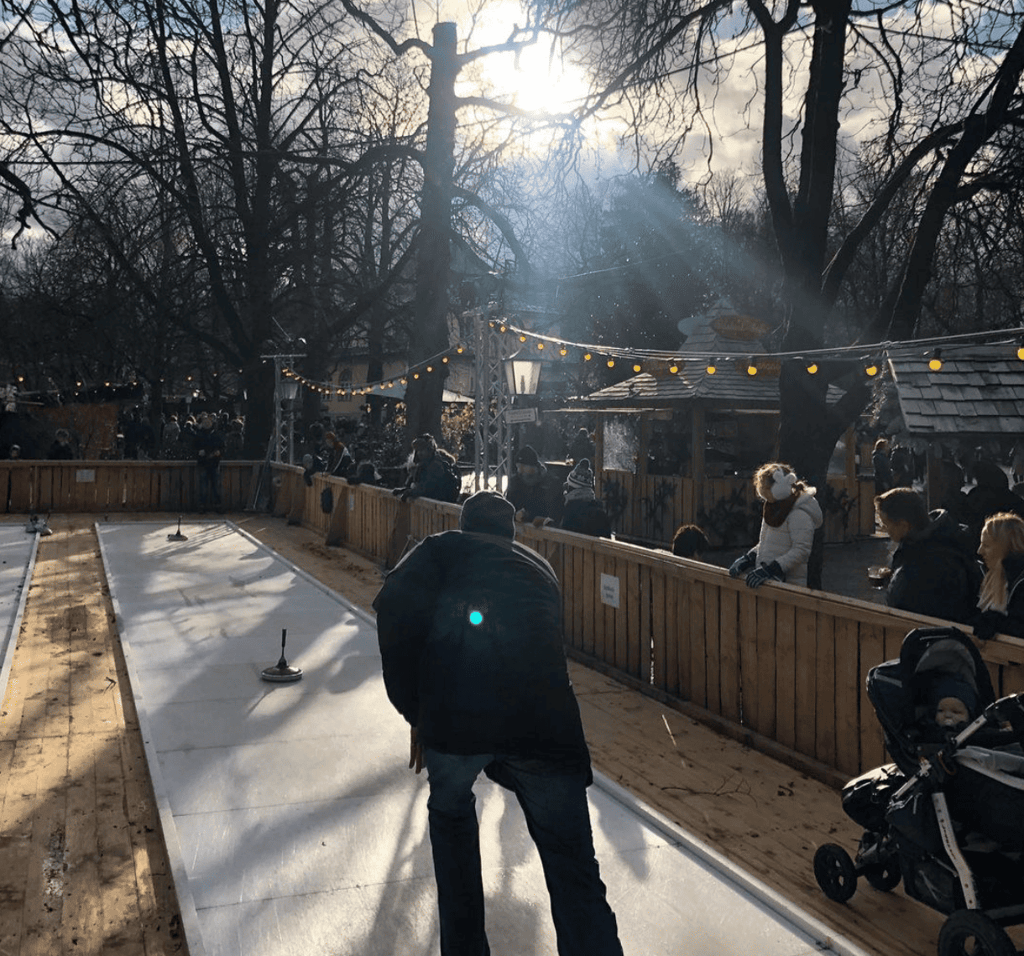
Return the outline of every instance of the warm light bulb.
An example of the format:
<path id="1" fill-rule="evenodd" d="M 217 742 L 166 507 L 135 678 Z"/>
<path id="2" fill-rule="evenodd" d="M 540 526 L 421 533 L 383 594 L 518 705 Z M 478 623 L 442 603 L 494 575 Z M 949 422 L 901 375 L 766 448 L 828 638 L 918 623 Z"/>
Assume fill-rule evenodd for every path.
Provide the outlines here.
<path id="1" fill-rule="evenodd" d="M 816 374 L 818 371 L 818 365 L 812 361 L 811 363 L 807 365 L 807 372 L 812 375 Z"/>
<path id="2" fill-rule="evenodd" d="M 639 363 L 635 363 L 633 366 L 633 370 L 635 373 L 639 373 L 642 371 L 642 367 Z"/>
<path id="3" fill-rule="evenodd" d="M 609 358 L 606 363 L 608 368 L 613 368 L 615 364 L 615 363 L 614 359 Z"/>
<path id="4" fill-rule="evenodd" d="M 559 349 L 559 354 L 563 357 L 567 355 L 567 350 L 564 346 Z"/>
<path id="5" fill-rule="evenodd" d="M 713 375 L 717 373 L 717 368 L 716 364 L 712 360 L 707 366 L 706 370 L 709 375 Z"/>
<path id="6" fill-rule="evenodd" d="M 866 374 L 870 377 L 873 377 L 877 375 L 879 370 L 876 362 L 871 362 L 865 369 Z"/>
<path id="7" fill-rule="evenodd" d="M 537 345 L 537 349 L 542 351 L 545 347 L 545 343 L 543 342 L 538 342 Z"/>
<path id="8" fill-rule="evenodd" d="M 1024 343 L 1017 349 L 1017 356 L 1019 360 L 1024 361 Z"/>
<path id="9" fill-rule="evenodd" d="M 674 363 L 668 367 L 671 374 L 676 375 L 679 371 L 679 365 Z"/>
<path id="10" fill-rule="evenodd" d="M 592 356 L 589 352 L 584 354 L 584 360 L 587 361 L 591 361 L 592 357 Z"/>

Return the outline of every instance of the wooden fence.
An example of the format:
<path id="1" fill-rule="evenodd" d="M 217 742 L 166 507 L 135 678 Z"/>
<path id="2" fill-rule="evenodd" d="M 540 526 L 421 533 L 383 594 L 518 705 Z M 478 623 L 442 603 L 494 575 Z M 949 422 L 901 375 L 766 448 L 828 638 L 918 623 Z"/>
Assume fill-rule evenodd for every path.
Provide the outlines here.
<path id="1" fill-rule="evenodd" d="M 521 526 L 518 539 L 548 558 L 562 582 L 566 639 L 574 656 L 610 671 L 634 687 L 683 709 L 696 708 L 724 731 L 766 749 L 835 784 L 885 761 L 881 728 L 865 691 L 865 676 L 872 666 L 898 656 L 903 637 L 914 627 L 946 623 L 819 591 L 783 584 L 766 585 L 754 591 L 721 568 L 635 545 L 529 525 Z M 458 526 L 459 506 L 424 500 L 403 505 L 384 488 L 349 487 L 339 480 L 317 477 L 308 489 L 297 469 L 278 469 L 274 510 L 324 534 L 328 543 L 343 545 L 391 565 L 407 545 L 429 534 Z M 981 646 L 998 694 L 1024 691 L 1024 641 L 1002 636 Z M 334 506 L 329 514 L 322 509 L 321 493 L 330 487 Z"/>
<path id="2" fill-rule="evenodd" d="M 680 524 L 695 523 L 703 528 L 714 546 L 740 547 L 757 538 L 760 524 L 760 505 L 749 477 L 705 478 L 699 482 L 693 479 L 669 476 L 635 475 L 630 472 L 606 470 L 598 474 L 597 493 L 606 504 L 616 536 L 646 543 L 667 544 Z M 842 543 L 873 533 L 875 528 L 874 483 L 872 478 L 849 480 L 840 474 L 828 478 L 828 490 L 818 495 L 824 513 L 825 543 Z"/>
<path id="3" fill-rule="evenodd" d="M 40 461 L 0 462 L 0 497 L 5 513 L 94 512 L 196 511 L 198 506 L 196 466 L 193 462 L 169 461 Z M 220 465 L 222 498 L 224 510 L 242 510 L 248 506 L 261 464 L 241 461 L 225 461 Z"/>
<path id="4" fill-rule="evenodd" d="M 903 637 L 913 627 L 940 622 L 817 591 L 773 582 L 753 592 L 723 569 L 632 544 L 525 525 L 518 538 L 550 560 L 562 583 L 566 639 L 572 654 L 683 710 L 690 709 L 729 733 L 771 750 L 811 772 L 837 782 L 885 761 L 881 730 L 865 691 L 865 676 L 872 666 L 897 656 Z M 386 489 L 349 485 L 341 480 L 317 475 L 308 486 L 299 467 L 274 465 L 262 484 L 274 513 L 321 533 L 328 544 L 343 545 L 391 567 L 410 544 L 436 532 L 458 527 L 459 506 L 427 500 L 402 503 Z M 9 513 L 66 512 L 195 511 L 195 465 L 181 462 L 9 462 L 0 464 L 0 487 Z M 1024 691 L 1024 641 L 1002 636 L 981 646 L 998 694 Z M 258 462 L 222 463 L 223 504 L 231 511 L 249 507 L 262 468 Z"/>

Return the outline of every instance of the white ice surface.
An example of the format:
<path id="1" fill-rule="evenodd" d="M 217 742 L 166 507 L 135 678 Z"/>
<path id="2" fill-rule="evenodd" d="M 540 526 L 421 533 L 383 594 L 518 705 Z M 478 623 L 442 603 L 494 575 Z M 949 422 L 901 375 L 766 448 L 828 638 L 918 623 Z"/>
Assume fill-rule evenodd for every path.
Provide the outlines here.
<path id="1" fill-rule="evenodd" d="M 31 569 L 34 563 L 38 540 L 38 534 L 26 532 L 26 523 L 0 523 L 0 702 L 5 694 L 17 634 L 23 613 Z"/>
<path id="2" fill-rule="evenodd" d="M 409 730 L 385 697 L 373 620 L 228 523 L 184 523 L 185 542 L 169 542 L 166 524 L 97 525 L 150 763 L 191 956 L 436 956 L 438 931 L 426 819 L 426 779 L 406 769 Z M 858 956 L 860 952 L 600 776 L 589 792 L 597 851 L 626 956 L 802 956 L 824 950 Z M 514 799 L 483 777 L 477 788 L 490 944 L 493 956 L 554 956 L 556 948 L 540 863 Z M 287 662 L 304 669 L 301 682 L 269 684 L 259 674 L 280 657 L 282 628 L 287 628 Z"/>

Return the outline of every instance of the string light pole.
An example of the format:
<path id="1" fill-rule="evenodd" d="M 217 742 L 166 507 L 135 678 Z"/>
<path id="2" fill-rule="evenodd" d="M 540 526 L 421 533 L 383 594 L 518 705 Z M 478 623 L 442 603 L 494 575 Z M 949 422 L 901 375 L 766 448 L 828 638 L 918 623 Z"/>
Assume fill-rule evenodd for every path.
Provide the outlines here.
<path id="1" fill-rule="evenodd" d="M 489 489 L 502 491 L 510 472 L 511 446 L 511 429 L 505 413 L 512 406 L 503 363 L 508 356 L 509 340 L 505 330 L 490 314 L 490 309 L 480 309 L 475 316 L 475 375 L 477 399 L 474 404 L 474 491 Z"/>
<path id="2" fill-rule="evenodd" d="M 299 382 L 290 377 L 282 377 L 282 369 L 293 364 L 295 360 L 305 358 L 305 354 L 275 354 L 260 356 L 265 360 L 273 360 L 274 364 L 275 385 L 274 390 L 274 431 L 272 441 L 274 462 L 281 463 L 286 456 L 288 465 L 294 464 L 294 442 L 293 438 L 294 416 L 294 402 L 299 392 Z M 285 433 L 282 403 L 287 402 L 287 438 Z"/>

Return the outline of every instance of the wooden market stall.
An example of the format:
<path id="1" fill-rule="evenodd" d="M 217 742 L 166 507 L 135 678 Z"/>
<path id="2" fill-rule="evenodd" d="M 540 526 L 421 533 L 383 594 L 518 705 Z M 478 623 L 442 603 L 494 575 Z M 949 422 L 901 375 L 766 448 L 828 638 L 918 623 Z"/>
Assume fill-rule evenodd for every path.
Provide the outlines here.
<path id="1" fill-rule="evenodd" d="M 756 534 L 758 505 L 749 478 L 759 465 L 777 455 L 780 363 L 767 353 L 761 339 L 771 330 L 763 320 L 737 314 L 724 299 L 709 312 L 680 325 L 688 333 L 677 362 L 648 363 L 639 374 L 591 394 L 583 405 L 599 419 L 598 492 L 609 508 L 617 535 L 655 545 L 667 543 L 678 525 L 691 522 L 702 525 L 713 545 L 736 546 Z M 873 481 L 859 481 L 855 461 L 853 429 L 847 432 L 842 472 L 830 476 L 827 489 L 819 489 L 819 499 L 826 514 L 826 541 L 841 541 L 874 531 Z M 836 401 L 843 392 L 830 388 L 830 401 Z M 749 374 L 751 357 L 757 374 Z"/>

